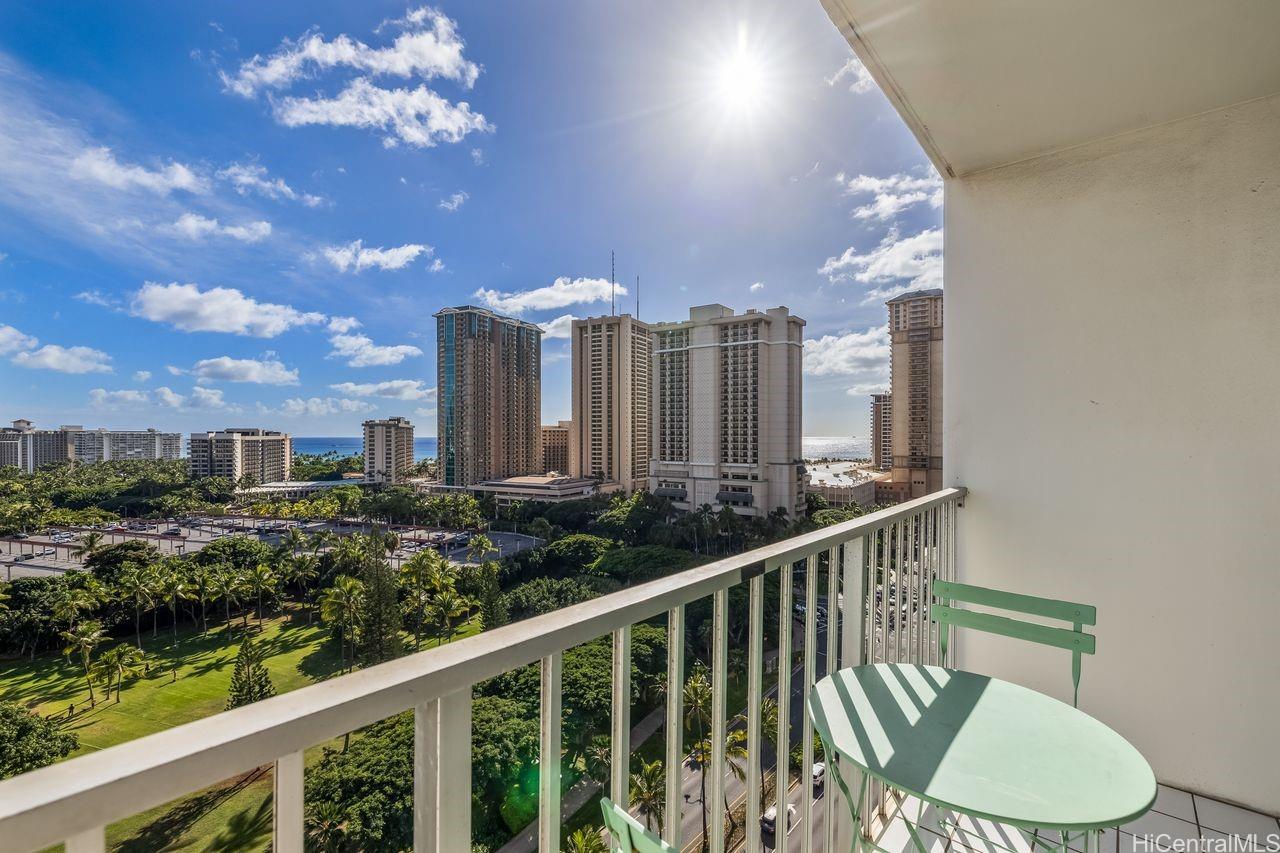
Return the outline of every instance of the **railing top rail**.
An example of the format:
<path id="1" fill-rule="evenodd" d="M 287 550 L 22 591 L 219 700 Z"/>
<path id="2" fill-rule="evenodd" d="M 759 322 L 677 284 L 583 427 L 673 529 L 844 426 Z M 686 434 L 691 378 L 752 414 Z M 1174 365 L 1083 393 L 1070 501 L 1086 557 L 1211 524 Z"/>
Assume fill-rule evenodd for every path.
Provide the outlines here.
<path id="1" fill-rule="evenodd" d="M 0 782 L 0 851 L 35 849 L 140 812 L 323 741 L 412 708 L 423 703 L 657 615 L 784 564 L 869 533 L 887 524 L 965 496 L 965 488 L 949 488 L 896 506 L 526 620 L 157 733 Z"/>

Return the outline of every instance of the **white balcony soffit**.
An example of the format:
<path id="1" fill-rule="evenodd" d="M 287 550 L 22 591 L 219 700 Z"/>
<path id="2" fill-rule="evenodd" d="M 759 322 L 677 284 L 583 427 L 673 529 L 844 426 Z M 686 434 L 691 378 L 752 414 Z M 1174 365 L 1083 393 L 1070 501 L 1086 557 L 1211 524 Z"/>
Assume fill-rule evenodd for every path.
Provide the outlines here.
<path id="1" fill-rule="evenodd" d="M 959 176 L 1255 99 L 1280 92 L 1280 3 L 1275 0 L 1231 0 L 1219 3 L 1196 0 L 961 0 L 821 0 L 828 14 L 912 130 L 942 175 Z"/>

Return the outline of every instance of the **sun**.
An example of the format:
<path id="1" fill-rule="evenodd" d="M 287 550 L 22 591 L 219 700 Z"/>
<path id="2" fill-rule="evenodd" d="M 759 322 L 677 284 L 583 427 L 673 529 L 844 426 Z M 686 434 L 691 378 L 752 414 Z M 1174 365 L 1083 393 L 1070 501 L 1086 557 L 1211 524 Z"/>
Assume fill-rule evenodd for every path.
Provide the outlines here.
<path id="1" fill-rule="evenodd" d="M 724 107 L 726 112 L 746 116 L 757 114 L 765 100 L 767 85 L 766 69 L 760 57 L 753 55 L 745 44 L 740 44 L 729 55 L 721 59 L 714 69 L 712 77 L 713 98 Z"/>

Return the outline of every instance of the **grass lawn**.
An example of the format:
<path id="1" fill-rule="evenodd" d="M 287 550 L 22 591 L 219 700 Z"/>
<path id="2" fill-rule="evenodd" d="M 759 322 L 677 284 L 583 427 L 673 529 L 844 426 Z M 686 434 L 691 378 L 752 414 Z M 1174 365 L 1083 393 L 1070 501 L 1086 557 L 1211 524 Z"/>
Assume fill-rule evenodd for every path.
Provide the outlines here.
<path id="1" fill-rule="evenodd" d="M 224 711 L 234 662 L 245 629 L 237 619 L 228 630 L 219 624 L 205 636 L 190 628 L 180 629 L 176 645 L 170 632 L 163 631 L 154 639 L 144 630 L 143 644 L 152 661 L 151 675 L 125 684 L 119 703 L 104 699 L 97 684 L 98 704 L 90 709 L 82 668 L 67 659 L 53 655 L 0 663 L 0 698 L 20 702 L 44 715 L 62 719 L 81 740 L 77 755 L 104 748 Z M 123 851 L 190 850 L 197 851 L 264 850 L 271 846 L 271 768 L 262 768 L 112 825 L 107 832 L 108 849 Z M 310 627 L 302 610 L 266 619 L 260 629 L 251 617 L 248 629 L 264 652 L 264 663 L 279 694 L 337 675 L 342 665 L 328 629 L 315 620 Z M 477 618 L 460 627 L 458 638 L 479 632 Z M 320 758 L 326 745 L 322 744 L 307 750 L 308 764 Z M 75 714 L 68 718 L 69 704 L 75 703 Z"/>

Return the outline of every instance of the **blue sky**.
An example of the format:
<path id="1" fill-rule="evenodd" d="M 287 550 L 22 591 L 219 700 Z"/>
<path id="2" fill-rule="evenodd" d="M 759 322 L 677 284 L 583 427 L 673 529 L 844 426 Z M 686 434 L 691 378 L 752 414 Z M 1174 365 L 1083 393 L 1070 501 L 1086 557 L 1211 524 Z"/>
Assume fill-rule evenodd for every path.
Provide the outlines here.
<path id="1" fill-rule="evenodd" d="M 921 150 L 815 2 L 579 2 L 413 5 L 398 3 L 4 3 L 0 16 L 0 419 L 183 430 L 258 425 L 309 435 L 352 435 L 368 415 L 409 415 L 423 435 L 434 434 L 435 334 L 431 314 L 442 306 L 478 302 L 544 325 L 543 421 L 567 417 L 570 398 L 565 317 L 607 314 L 610 250 L 616 251 L 621 305 L 634 311 L 636 275 L 641 279 L 641 317 L 652 321 L 684 318 L 690 305 L 719 301 L 738 310 L 784 304 L 806 319 L 805 434 L 867 435 L 867 394 L 888 380 L 883 299 L 906 288 L 941 284 L 941 186 Z"/>

